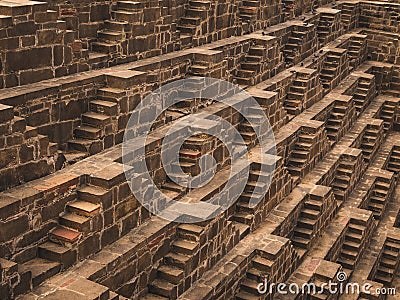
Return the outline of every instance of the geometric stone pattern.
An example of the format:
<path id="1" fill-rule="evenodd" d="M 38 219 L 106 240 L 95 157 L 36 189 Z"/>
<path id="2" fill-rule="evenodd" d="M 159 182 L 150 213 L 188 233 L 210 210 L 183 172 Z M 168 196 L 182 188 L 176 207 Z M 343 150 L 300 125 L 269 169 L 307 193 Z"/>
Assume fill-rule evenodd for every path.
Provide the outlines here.
<path id="1" fill-rule="evenodd" d="M 372 284 L 371 295 L 290 295 L 292 299 L 384 299 L 377 289 L 400 286 L 400 186 L 397 181 L 400 170 L 400 3 L 384 1 L 300 1 L 294 0 L 246 1 L 204 0 L 61 2 L 11 1 L 0 1 L 0 198 L 0 299 L 257 299 L 284 299 L 276 292 L 260 295 L 256 286 L 266 278 L 271 282 L 321 285 L 330 280 L 337 283 L 340 272 L 346 272 L 347 281 Z M 269 158 L 277 165 L 272 178 L 262 172 L 257 136 L 248 121 L 227 105 L 193 97 L 191 88 L 183 87 L 175 92 L 190 99 L 168 108 L 154 123 L 144 149 L 149 173 L 162 192 L 182 202 L 194 203 L 208 200 L 226 185 L 231 163 L 225 147 L 217 138 L 207 135 L 191 136 L 179 152 L 181 167 L 187 173 L 198 175 L 201 154 L 214 155 L 218 170 L 209 184 L 197 189 L 183 188 L 173 183 L 166 174 L 161 163 L 161 143 L 166 132 L 180 119 L 190 114 L 199 118 L 205 112 L 228 120 L 241 134 L 250 154 L 250 171 L 244 191 L 230 208 L 211 220 L 189 224 L 166 221 L 150 214 L 133 195 L 126 180 L 121 155 L 124 130 L 134 109 L 152 91 L 169 82 L 192 76 L 204 76 L 227 80 L 240 86 L 255 98 L 268 118 L 275 136 L 277 155 Z M 271 185 L 255 207 L 250 206 L 250 193 L 256 192 L 269 178 Z M 151 115 L 145 108 L 137 114 Z"/>

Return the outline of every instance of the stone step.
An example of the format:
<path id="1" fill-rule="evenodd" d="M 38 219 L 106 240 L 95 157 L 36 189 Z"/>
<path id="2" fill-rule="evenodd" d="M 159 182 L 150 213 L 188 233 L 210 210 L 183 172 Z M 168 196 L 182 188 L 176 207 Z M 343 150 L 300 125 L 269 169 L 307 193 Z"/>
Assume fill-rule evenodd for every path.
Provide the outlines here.
<path id="1" fill-rule="evenodd" d="M 260 270 L 255 268 L 249 268 L 246 273 L 247 278 L 254 280 L 256 280 L 260 282 L 264 280 L 264 276 L 266 275 L 266 272 Z"/>
<path id="2" fill-rule="evenodd" d="M 119 9 L 115 11 L 112 11 L 112 15 L 115 20 L 120 21 L 124 21 L 130 23 L 140 22 L 140 21 L 142 17 L 142 13 L 140 12 L 123 9 Z"/>
<path id="3" fill-rule="evenodd" d="M 190 241 L 178 239 L 172 243 L 172 247 L 171 248 L 174 253 L 176 253 L 186 255 L 194 255 L 195 253 L 199 248 L 199 243 L 197 242 Z"/>
<path id="4" fill-rule="evenodd" d="M 317 220 L 319 218 L 320 212 L 316 210 L 310 209 L 306 209 L 306 208 L 301 211 L 301 216 L 309 219 Z"/>
<path id="5" fill-rule="evenodd" d="M 257 255 L 253 258 L 252 263 L 253 268 L 254 268 L 260 271 L 264 272 L 264 274 L 265 274 L 269 273 L 274 262 L 266 258 Z"/>
<path id="6" fill-rule="evenodd" d="M 253 221 L 254 216 L 252 214 L 244 212 L 237 212 L 232 216 L 232 220 L 240 223 L 250 225 Z"/>
<path id="7" fill-rule="evenodd" d="M 349 232 L 346 232 L 345 240 L 348 241 L 354 242 L 357 243 L 361 243 L 363 238 L 362 234 L 352 232 L 348 231 Z"/>
<path id="8" fill-rule="evenodd" d="M 239 222 L 233 222 L 233 224 L 239 231 L 239 235 L 240 239 L 242 239 L 250 233 L 250 226 Z"/>
<path id="9" fill-rule="evenodd" d="M 257 63 L 262 61 L 263 59 L 263 57 L 254 55 L 246 55 L 245 60 L 247 61 L 245 62 Z"/>
<path id="10" fill-rule="evenodd" d="M 236 72 L 236 76 L 242 78 L 244 78 L 256 76 L 256 72 L 252 70 L 238 69 Z"/>
<path id="11" fill-rule="evenodd" d="M 294 246 L 304 249 L 307 249 L 309 244 L 310 240 L 297 236 L 293 236 L 291 239 Z"/>
<path id="12" fill-rule="evenodd" d="M 93 112 L 88 112 L 83 114 L 82 115 L 82 122 L 85 124 L 91 125 L 91 126 L 99 128 L 102 128 L 107 125 L 111 123 L 111 119 L 110 116 Z"/>
<path id="13" fill-rule="evenodd" d="M 306 202 L 305 200 L 304 206 L 307 210 L 308 209 L 320 212 L 322 209 L 323 204 L 321 202 L 312 200 L 307 200 Z"/>
<path id="14" fill-rule="evenodd" d="M 239 293 L 235 295 L 235 299 L 238 300 L 259 300 L 259 296 L 254 294 L 249 293 L 242 291 L 239 292 Z"/>
<path id="15" fill-rule="evenodd" d="M 350 241 L 348 240 L 343 243 L 343 248 L 346 249 L 354 251 L 359 251 L 360 245 L 361 244 L 353 241 Z"/>
<path id="16" fill-rule="evenodd" d="M 382 257 L 388 259 L 392 260 L 396 260 L 398 256 L 398 252 L 393 251 L 386 249 L 385 248 L 382 254 Z"/>
<path id="17" fill-rule="evenodd" d="M 78 200 L 71 203 L 68 203 L 66 208 L 69 212 L 78 214 L 78 215 L 87 217 L 91 217 L 96 215 L 99 214 L 101 206 L 99 204 L 95 204 L 90 202 L 79 200 Z"/>
<path id="18" fill-rule="evenodd" d="M 73 164 L 89 156 L 90 154 L 87 152 L 73 151 L 71 151 L 67 153 L 64 153 L 64 156 L 66 160 L 66 164 L 72 165 Z"/>
<path id="19" fill-rule="evenodd" d="M 396 270 L 392 268 L 385 267 L 381 265 L 380 264 L 377 270 L 377 274 L 380 275 L 390 277 L 394 276 L 394 275 L 396 272 Z"/>
<path id="20" fill-rule="evenodd" d="M 119 32 L 128 31 L 129 29 L 129 23 L 125 21 L 109 20 L 105 20 L 104 23 L 106 29 L 113 31 L 121 31 Z"/>
<path id="21" fill-rule="evenodd" d="M 394 269 L 396 266 L 396 260 L 386 259 L 388 258 L 381 258 L 380 263 L 383 267 Z"/>
<path id="22" fill-rule="evenodd" d="M 298 219 L 297 226 L 298 227 L 313 230 L 316 222 L 316 220 L 306 218 L 302 217 L 301 217 Z"/>
<path id="23" fill-rule="evenodd" d="M 245 188 L 245 191 L 249 193 L 253 193 L 261 195 L 265 193 L 267 189 L 267 185 L 266 184 L 262 182 L 258 182 L 248 181 Z"/>
<path id="24" fill-rule="evenodd" d="M 102 100 L 91 100 L 89 104 L 89 108 L 92 112 L 101 114 L 109 116 L 116 116 L 118 112 L 118 108 L 116 103 L 114 102 Z"/>
<path id="25" fill-rule="evenodd" d="M 92 50 L 92 51 L 102 53 L 108 54 L 117 52 L 118 47 L 117 44 L 114 44 L 102 42 L 94 42 L 91 44 Z"/>
<path id="26" fill-rule="evenodd" d="M 255 280 L 250 279 L 246 277 L 241 281 L 240 290 L 251 294 L 258 295 L 259 293 L 257 288 L 259 284 L 260 283 Z"/>
<path id="27" fill-rule="evenodd" d="M 301 237 L 307 239 L 311 239 L 313 235 L 313 230 L 306 228 L 296 227 L 294 230 L 294 236 Z"/>
<path id="28" fill-rule="evenodd" d="M 112 195 L 111 191 L 103 188 L 91 185 L 86 185 L 78 187 L 77 192 L 79 201 L 80 200 L 90 202 L 96 204 L 102 204 L 103 207 L 110 207 L 112 202 Z"/>
<path id="29" fill-rule="evenodd" d="M 254 46 L 250 48 L 248 54 L 252 56 L 264 57 L 266 53 L 267 49 L 265 47 L 261 46 Z"/>
<path id="30" fill-rule="evenodd" d="M 190 7 L 197 8 L 211 8 L 212 2 L 210 1 L 193 0 L 189 0 L 189 3 Z"/>
<path id="31" fill-rule="evenodd" d="M 345 249 L 342 248 L 341 252 L 341 256 L 343 256 L 345 258 L 356 260 L 357 256 L 358 256 L 358 252 L 356 251 Z"/>
<path id="32" fill-rule="evenodd" d="M 117 4 L 118 8 L 125 10 L 132 10 L 136 11 L 141 8 L 143 8 L 143 2 L 137 1 L 117 1 Z"/>
<path id="33" fill-rule="evenodd" d="M 186 188 L 173 182 L 167 182 L 162 185 L 162 187 L 163 189 L 168 190 L 179 193 L 183 193 L 186 189 Z"/>
<path id="34" fill-rule="evenodd" d="M 203 21 L 208 15 L 208 10 L 207 8 L 197 7 L 190 7 L 185 10 L 186 17 L 200 17 Z"/>
<path id="35" fill-rule="evenodd" d="M 125 37 L 125 33 L 120 31 L 106 30 L 106 29 L 104 30 L 98 31 L 98 39 L 101 41 L 105 41 L 118 42 L 124 39 Z"/>
<path id="36" fill-rule="evenodd" d="M 362 235 L 365 230 L 365 226 L 361 225 L 355 224 L 350 223 L 348 226 L 349 226 L 349 231 L 354 233 L 357 234 Z"/>
<path id="37" fill-rule="evenodd" d="M 181 282 L 184 278 L 184 271 L 181 269 L 174 266 L 162 265 L 157 269 L 157 271 L 158 277 L 172 283 L 177 284 Z"/>
<path id="38" fill-rule="evenodd" d="M 41 258 L 35 258 L 19 266 L 19 272 L 22 273 L 29 271 L 31 272 L 31 277 L 32 287 L 36 287 L 42 283 L 47 279 L 50 278 L 61 271 L 61 264 L 57 262 L 52 261 Z"/>
<path id="39" fill-rule="evenodd" d="M 242 212 L 246 214 L 253 214 L 255 210 L 255 208 L 252 208 L 250 207 L 248 202 L 237 202 L 237 208 L 238 212 Z"/>
<path id="40" fill-rule="evenodd" d="M 261 70 L 261 66 L 258 62 L 250 61 L 246 61 L 241 63 L 241 69 L 246 70 L 257 72 L 260 72 Z"/>
<path id="41" fill-rule="evenodd" d="M 181 24 L 177 26 L 177 30 L 184 34 L 195 35 L 196 33 L 197 25 L 187 24 Z"/>
<path id="42" fill-rule="evenodd" d="M 64 213 L 60 215 L 59 220 L 59 224 L 66 227 L 76 230 L 80 232 L 89 232 L 90 230 L 90 219 L 87 217 L 82 216 L 74 213 Z"/>
<path id="43" fill-rule="evenodd" d="M 49 239 L 55 243 L 59 243 L 63 245 L 66 243 L 69 244 L 73 244 L 77 242 L 81 236 L 81 233 L 61 226 L 58 226 L 49 232 Z"/>
<path id="44" fill-rule="evenodd" d="M 200 226 L 193 224 L 180 224 L 177 228 L 178 237 L 195 242 L 200 241 L 200 235 L 204 232 L 204 228 Z"/>
<path id="45" fill-rule="evenodd" d="M 164 263 L 169 265 L 171 266 L 175 266 L 180 269 L 185 270 L 186 274 L 192 270 L 192 257 L 182 254 L 171 252 L 170 252 L 164 256 Z"/>
<path id="46" fill-rule="evenodd" d="M 180 19 L 180 23 L 183 25 L 189 25 L 196 26 L 200 25 L 201 21 L 201 18 L 197 17 L 181 17 Z"/>
<path id="47" fill-rule="evenodd" d="M 162 279 L 156 278 L 150 285 L 148 290 L 152 293 L 166 297 L 170 299 L 176 299 L 178 294 L 178 289 L 176 285 L 167 281 Z"/>
<path id="48" fill-rule="evenodd" d="M 13 23 L 12 16 L 2 15 L 0 15 L 0 28 L 4 28 L 12 26 Z"/>
<path id="49" fill-rule="evenodd" d="M 348 269 L 353 270 L 355 265 L 355 260 L 347 258 L 340 256 L 337 261 L 337 262 L 341 264 L 343 268 L 347 268 Z"/>
<path id="50" fill-rule="evenodd" d="M 74 129 L 74 137 L 78 138 L 79 139 L 84 139 L 95 140 L 100 138 L 104 135 L 102 129 L 90 126 L 85 125 L 81 125 Z"/>
<path id="51" fill-rule="evenodd" d="M 385 285 L 391 285 L 392 280 L 386 276 L 381 275 L 377 274 L 376 276 L 375 274 L 375 281 L 376 281 Z"/>

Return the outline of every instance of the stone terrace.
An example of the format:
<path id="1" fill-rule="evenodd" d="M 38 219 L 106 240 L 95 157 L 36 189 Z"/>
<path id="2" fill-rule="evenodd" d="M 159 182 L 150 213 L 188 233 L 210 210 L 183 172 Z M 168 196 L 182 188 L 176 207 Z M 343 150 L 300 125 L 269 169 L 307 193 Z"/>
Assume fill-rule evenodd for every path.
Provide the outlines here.
<path id="1" fill-rule="evenodd" d="M 395 1 L 223 0 L 52 1 L 0 0 L 0 299 L 148 299 L 399 299 L 394 295 L 382 295 L 378 291 L 400 288 L 400 132 L 400 4 Z M 192 86 L 182 86 L 174 92 L 189 99 L 167 108 L 155 121 L 142 149 L 150 176 L 162 193 L 181 203 L 214 206 L 215 195 L 227 188 L 227 195 L 237 194 L 236 187 L 228 182 L 232 166 L 240 166 L 232 176 L 245 182 L 245 188 L 235 203 L 212 219 L 191 224 L 167 221 L 150 213 L 132 194 L 123 170 L 138 172 L 134 167 L 122 165 L 122 144 L 126 127 L 132 114 L 150 116 L 155 108 L 151 106 L 134 111 L 148 94 L 167 83 L 195 76 L 222 79 L 238 85 L 252 95 L 268 118 L 275 137 L 276 152 L 264 161 L 254 127 L 232 106 L 241 105 L 245 99 L 230 97 L 231 90 L 223 90 L 229 100 L 227 104 L 196 98 Z M 219 124 L 204 117 L 204 113 L 219 117 L 231 123 L 242 136 L 249 153 L 249 175 L 243 178 L 243 157 L 232 159 L 223 143 L 212 135 L 194 135 L 186 140 L 179 151 L 180 165 L 186 174 L 198 175 L 202 166 L 200 156 L 212 155 L 217 164 L 215 176 L 204 186 L 196 189 L 179 186 L 166 175 L 161 160 L 161 145 L 168 130 L 189 116 L 196 118 L 193 130 L 204 127 L 217 128 Z M 275 289 L 261 295 L 256 287 L 267 278 L 269 283 L 314 284 L 323 290 L 323 294 L 309 293 L 279 294 Z M 348 282 L 371 284 L 370 294 L 330 294 L 323 283 L 338 282 L 343 271 Z M 133 183 L 138 189 L 147 184 L 138 173 Z M 252 193 L 261 201 L 254 207 L 251 201 Z M 165 202 L 161 208 L 174 209 L 174 204 Z M 270 184 L 265 195 L 260 192 L 269 180 Z M 263 170 L 276 166 L 272 176 Z M 154 193 L 147 197 L 158 199 L 161 195 Z M 185 218 L 195 218 L 189 210 Z"/>

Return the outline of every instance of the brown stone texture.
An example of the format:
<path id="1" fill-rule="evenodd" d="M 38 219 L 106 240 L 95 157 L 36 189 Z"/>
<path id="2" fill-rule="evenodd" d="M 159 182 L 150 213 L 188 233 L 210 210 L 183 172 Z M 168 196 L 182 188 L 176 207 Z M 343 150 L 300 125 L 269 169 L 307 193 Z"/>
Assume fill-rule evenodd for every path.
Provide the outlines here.
<path id="1" fill-rule="evenodd" d="M 398 180 L 400 169 L 400 4 L 395 1 L 224 0 L 52 1 L 0 0 L 0 299 L 160 299 L 399 299 L 394 295 L 378 294 L 384 288 L 388 294 L 400 286 L 400 188 Z M 256 129 L 233 105 L 243 105 L 245 101 L 231 96 L 232 90 L 218 86 L 218 92 L 227 96 L 227 104 L 195 95 L 196 86 L 188 84 L 175 88 L 174 96 L 186 99 L 168 108 L 151 124 L 158 105 L 139 106 L 152 91 L 170 82 L 190 77 L 209 77 L 228 81 L 242 88 L 257 101 L 259 108 L 247 107 L 253 119 L 260 110 L 268 117 L 277 150 L 263 161 Z M 214 177 L 203 187 L 180 186 L 171 179 L 161 161 L 163 147 L 172 148 L 185 129 L 173 133 L 175 138 L 164 146 L 165 134 L 180 121 L 188 121 L 190 116 L 196 121 L 191 124 L 192 135 L 178 149 L 179 166 L 184 173 L 197 176 L 208 167 L 201 158 L 206 155 L 214 158 L 216 165 Z M 176 202 L 161 198 L 161 194 L 186 205 L 196 203 L 208 208 L 221 204 L 215 196 L 225 190 L 225 197 L 239 196 L 234 203 L 210 220 L 199 221 L 191 209 L 172 223 L 149 212 L 130 189 L 124 172 L 133 173 L 132 185 L 155 203 L 159 211 L 177 208 Z M 371 285 L 371 294 L 330 294 L 326 287 L 322 296 L 312 292 L 282 295 L 276 289 L 260 294 L 256 287 L 261 283 L 312 284 L 323 289 L 326 282 L 340 283 L 344 271 L 348 282 Z M 248 174 L 244 175 L 246 155 L 233 158 L 222 141 L 212 134 L 198 134 L 202 128 L 229 133 L 205 114 L 217 116 L 231 124 L 243 138 L 250 162 Z M 143 131 L 144 125 L 152 125 L 144 147 L 132 156 L 122 157 L 123 139 Z M 159 191 L 152 191 L 137 167 L 138 159 L 143 159 Z M 246 182 L 243 192 L 228 180 L 230 176 L 237 182 Z M 252 206 L 252 197 L 257 197 L 258 203 Z M 137 122 L 126 128 L 130 119 Z"/>

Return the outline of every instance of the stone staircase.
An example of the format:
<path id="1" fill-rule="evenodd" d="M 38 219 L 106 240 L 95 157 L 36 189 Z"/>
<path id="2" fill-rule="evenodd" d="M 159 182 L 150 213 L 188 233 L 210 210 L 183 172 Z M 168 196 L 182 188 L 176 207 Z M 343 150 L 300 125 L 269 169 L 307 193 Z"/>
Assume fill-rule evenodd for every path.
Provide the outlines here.
<path id="1" fill-rule="evenodd" d="M 393 99 L 394 100 L 386 100 L 382 106 L 381 110 L 380 111 L 379 118 L 383 120 L 383 124 L 385 133 L 393 129 L 393 125 L 395 120 L 395 115 L 396 107 L 398 106 L 399 102 Z"/>
<path id="2" fill-rule="evenodd" d="M 382 177 L 377 177 L 374 184 L 370 196 L 369 194 L 368 210 L 372 211 L 373 215 L 375 219 L 381 219 L 382 215 L 393 192 L 394 186 L 394 179 L 390 180 Z"/>
<path id="3" fill-rule="evenodd" d="M 295 68 L 296 73 L 296 77 L 293 82 L 290 86 L 288 91 L 287 96 L 284 102 L 284 107 L 288 114 L 292 115 L 296 115 L 300 114 L 303 110 L 309 108 L 315 103 L 319 101 L 322 97 L 322 88 L 317 71 L 312 69 L 300 68 Z"/>
<path id="4" fill-rule="evenodd" d="M 170 252 L 165 255 L 156 272 L 155 278 L 149 286 L 149 293 L 142 299 L 175 299 L 190 287 L 192 283 L 217 262 L 219 250 L 228 252 L 236 243 L 228 241 L 233 237 L 237 242 L 239 233 L 231 221 L 223 221 L 216 227 L 217 224 L 211 224 L 210 226 L 198 224 L 182 224 L 178 225 L 176 233 L 176 239 L 172 242 Z M 215 244 L 218 239 L 218 247 L 207 249 Z"/>
<path id="5" fill-rule="evenodd" d="M 341 34 L 342 30 L 340 19 L 340 10 L 327 8 L 321 8 L 316 10 L 319 12 L 320 16 L 317 28 L 317 33 L 319 42 L 324 45 L 332 41 L 337 38 Z"/>
<path id="6" fill-rule="evenodd" d="M 349 65 L 354 68 L 358 66 L 365 60 L 367 52 L 367 35 L 355 34 L 353 34 L 349 41 L 348 49 Z"/>
<path id="7" fill-rule="evenodd" d="M 284 16 L 285 21 L 292 19 L 295 17 L 296 9 L 296 1 L 294 0 L 282 0 L 282 1 Z"/>
<path id="8" fill-rule="evenodd" d="M 326 128 L 328 138 L 333 144 L 339 141 L 348 131 L 350 129 L 356 118 L 356 112 L 353 99 L 351 98 L 340 100 L 335 100 L 333 108 L 328 117 L 325 128 Z"/>
<path id="9" fill-rule="evenodd" d="M 102 223 L 102 217 L 99 215 L 101 210 L 111 206 L 112 198 L 110 191 L 98 186 L 88 184 L 82 186 L 77 189 L 77 197 L 67 203 L 65 210 L 59 217 L 57 226 L 49 233 L 49 241 L 39 246 L 38 254 L 40 258 L 44 258 L 61 263 L 64 270 L 74 263 L 76 258 L 76 247 L 94 232 L 101 229 Z"/>
<path id="10" fill-rule="evenodd" d="M 260 283 L 264 283 L 266 279 L 268 283 L 273 282 L 283 282 L 292 274 L 298 263 L 299 257 L 291 243 L 288 241 L 284 243 L 276 241 L 271 245 L 271 250 L 267 252 L 263 251 L 257 251 L 247 268 L 245 275 L 241 280 L 237 291 L 233 299 L 240 300 L 272 299 L 273 293 L 272 294 L 268 292 L 261 295 L 258 291 L 257 287 Z"/>
<path id="11" fill-rule="evenodd" d="M 306 291 L 303 295 L 304 299 L 320 300 L 324 299 L 325 300 L 331 300 L 338 299 L 337 296 L 332 293 L 329 288 L 327 283 L 338 284 L 340 283 L 337 278 L 337 276 L 341 270 L 341 266 L 337 264 L 327 261 L 323 260 L 314 272 L 309 282 L 314 285 L 318 293 L 314 293 L 312 290 Z"/>
<path id="12" fill-rule="evenodd" d="M 233 78 L 237 85 L 238 84 L 243 88 L 257 84 L 256 79 L 257 75 L 261 72 L 262 63 L 268 55 L 267 50 L 264 46 L 260 45 L 254 45 L 250 47 L 249 52 L 245 55 L 244 60 L 240 65 L 238 69 L 234 71 L 235 73 Z"/>
<path id="13" fill-rule="evenodd" d="M 390 154 L 389 159 L 386 166 L 386 169 L 397 174 L 400 172 L 400 146 L 394 145 Z"/>
<path id="14" fill-rule="evenodd" d="M 257 163 L 253 163 L 250 168 L 248 181 L 243 192 L 240 196 L 236 203 L 236 209 L 231 219 L 236 223 L 234 224 L 240 223 L 238 227 L 241 229 L 241 239 L 251 231 L 248 229 L 255 230 L 256 225 L 261 221 L 255 222 L 256 214 L 258 207 L 250 207 L 250 202 L 253 197 L 260 200 L 259 205 L 262 205 L 261 199 L 266 196 L 262 193 L 267 191 L 267 187 L 264 182 L 270 181 L 270 174 L 266 174 L 262 173 L 261 169 L 261 165 Z M 244 224 L 245 226 L 241 225 Z"/>
<path id="15" fill-rule="evenodd" d="M 334 179 L 330 185 L 333 189 L 335 197 L 338 201 L 345 201 L 353 189 L 360 175 L 364 165 L 361 153 L 359 151 L 359 155 L 352 155 L 344 154 L 340 157 L 339 164 L 335 171 Z"/>
<path id="16" fill-rule="evenodd" d="M 347 227 L 343 243 L 338 257 L 336 262 L 341 264 L 345 273 L 349 275 L 354 269 L 362 255 L 365 249 L 365 245 L 369 242 L 369 240 L 372 230 L 374 227 L 374 221 L 371 214 L 370 218 L 364 219 L 359 219 L 351 218 Z"/>
<path id="17" fill-rule="evenodd" d="M 203 135 L 198 135 L 196 136 L 192 136 L 185 140 L 179 153 L 179 165 L 183 172 L 191 176 L 196 176 L 200 174 L 200 164 L 199 160 L 202 155 L 210 154 L 211 144 L 216 143 L 216 138 L 211 136 Z M 170 198 L 176 200 L 180 198 L 186 194 L 190 189 L 190 187 L 185 187 L 180 185 L 176 183 L 167 176 L 166 182 L 162 184 L 161 191 Z M 177 166 L 172 166 L 172 177 L 175 174 L 174 169 L 179 167 Z M 180 177 L 177 174 L 176 177 Z"/>
<path id="18" fill-rule="evenodd" d="M 370 77 L 362 77 L 359 79 L 357 87 L 353 95 L 358 115 L 359 114 L 367 107 L 375 96 L 376 92 L 375 78 L 372 74 Z"/>
<path id="19" fill-rule="evenodd" d="M 195 41 L 194 37 L 199 36 L 206 33 L 206 31 L 204 32 L 203 27 L 208 27 L 206 22 L 208 17 L 213 10 L 213 5 L 212 1 L 204 0 L 189 0 L 189 3 L 185 10 L 185 16 L 180 19 L 177 26 L 177 30 L 180 31 L 180 36 L 182 44 L 182 50 L 188 47 Z"/>
<path id="20" fill-rule="evenodd" d="M 74 135 L 73 139 L 69 140 L 67 146 L 68 150 L 67 159 L 69 163 L 74 163 L 78 159 L 101 152 L 103 150 L 112 147 L 115 143 L 112 135 L 116 130 L 115 122 L 118 115 L 118 103 L 108 100 L 102 99 L 99 97 L 98 99 L 90 100 L 89 105 L 89 111 L 81 115 L 82 122 L 80 126 L 76 127 L 74 130 Z"/>
<path id="21" fill-rule="evenodd" d="M 294 147 L 290 152 L 287 161 L 286 165 L 289 172 L 293 178 L 293 182 L 296 183 L 308 173 L 315 165 L 319 160 L 321 160 L 328 150 L 329 148 L 329 143 L 326 135 L 326 131 L 321 127 L 317 128 L 309 127 L 304 127 L 300 132 Z"/>
<path id="22" fill-rule="evenodd" d="M 383 139 L 384 130 L 383 129 L 383 123 L 382 121 L 378 122 L 380 123 L 374 122 L 378 124 L 368 124 L 366 128 L 364 130 L 362 136 L 361 144 L 360 146 L 363 153 L 364 159 L 367 163 L 369 163 L 377 152 L 380 146 Z"/>
<path id="23" fill-rule="evenodd" d="M 127 54 L 128 50 L 128 45 L 123 45 L 123 42 L 129 38 L 132 33 L 132 24 L 139 23 L 142 21 L 143 15 L 143 2 L 127 1 L 117 1 L 115 9 L 112 12 L 112 19 L 104 21 L 104 29 L 98 31 L 98 39 L 91 44 L 92 51 L 99 53 L 112 54 L 122 51 L 123 53 Z"/>
<path id="24" fill-rule="evenodd" d="M 260 6 L 260 1 L 258 0 L 244 0 L 239 8 L 239 16 L 242 20 L 243 21 L 249 23 L 254 23 L 258 18 Z"/>
<path id="25" fill-rule="evenodd" d="M 236 295 L 234 299 L 239 300 L 260 299 L 260 294 L 257 289 L 257 286 L 267 278 L 271 271 L 274 261 L 265 257 L 259 256 L 261 255 L 256 255 L 251 262 L 250 266 L 246 273 L 245 278 L 241 281 L 239 291 Z M 269 296 L 269 293 L 262 296 L 265 297 Z"/>
<path id="26" fill-rule="evenodd" d="M 110 192 L 100 187 L 90 185 L 86 185 L 78 188 L 77 192 L 77 196 L 72 195 L 66 205 L 65 211 L 58 217 L 58 225 L 49 232 L 48 239 L 49 240 L 38 246 L 37 257 L 21 265 L 21 272 L 30 271 L 32 278 L 32 287 L 36 287 L 47 279 L 64 270 L 76 263 L 78 256 L 78 246 L 84 242 L 94 232 L 100 229 L 102 221 L 100 214 L 101 207 L 111 203 L 111 196 Z M 80 258 L 85 258 L 80 253 Z"/>
<path id="27" fill-rule="evenodd" d="M 347 53 L 346 49 L 335 48 L 337 49 L 331 49 L 327 55 L 326 54 L 326 59 L 322 67 L 320 74 L 320 78 L 324 89 L 329 91 L 338 85 L 343 78 L 347 75 L 348 68 Z"/>
<path id="28" fill-rule="evenodd" d="M 315 25 L 311 24 L 305 24 L 301 25 L 295 25 L 293 30 L 290 35 L 288 41 L 285 45 L 283 50 L 285 61 L 290 67 L 297 64 L 305 58 L 311 55 L 318 47 L 318 43 L 315 29 Z"/>
<path id="29" fill-rule="evenodd" d="M 388 287 L 391 286 L 393 280 L 399 268 L 400 256 L 400 240 L 391 237 L 387 237 L 384 244 L 377 263 L 378 263 L 373 276 L 373 280 L 383 284 Z"/>
<path id="30" fill-rule="evenodd" d="M 348 2 L 344 2 L 339 5 L 339 7 L 341 11 L 341 22 L 343 26 L 344 31 L 347 32 L 354 28 L 358 27 L 358 21 L 359 9 L 357 3 Z"/>
<path id="31" fill-rule="evenodd" d="M 331 190 L 326 194 L 310 193 L 306 199 L 302 208 L 291 238 L 293 245 L 304 250 L 298 250 L 299 253 L 309 250 L 315 240 L 335 214 L 337 209 L 336 201 L 333 193 Z"/>

